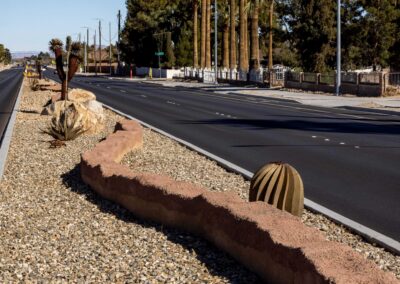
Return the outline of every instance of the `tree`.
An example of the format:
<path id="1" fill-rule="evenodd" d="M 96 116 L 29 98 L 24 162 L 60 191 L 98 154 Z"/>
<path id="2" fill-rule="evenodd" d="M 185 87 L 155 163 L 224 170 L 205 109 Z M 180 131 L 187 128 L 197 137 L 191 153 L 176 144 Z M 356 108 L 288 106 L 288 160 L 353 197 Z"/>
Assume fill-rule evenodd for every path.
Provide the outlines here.
<path id="1" fill-rule="evenodd" d="M 239 0 L 239 25 L 240 29 L 239 52 L 239 70 L 242 72 L 246 72 L 246 59 L 245 55 L 246 41 L 245 31 L 246 33 L 245 18 L 245 0 Z"/>
<path id="2" fill-rule="evenodd" d="M 4 55 L 4 64 L 6 64 L 6 65 L 10 64 L 12 60 L 12 56 L 10 50 L 7 48 L 5 48 Z"/>
<path id="3" fill-rule="evenodd" d="M 258 70 L 260 66 L 259 53 L 259 8 L 260 0 L 252 0 L 251 19 L 251 49 L 250 64 L 250 68 L 256 70 Z"/>
<path id="4" fill-rule="evenodd" d="M 336 43 L 336 20 L 335 15 L 336 7 L 336 2 L 329 0 L 312 0 L 308 1 L 302 0 L 290 0 L 285 2 L 287 14 L 284 16 L 290 30 L 290 35 L 299 54 L 301 67 L 306 71 L 311 72 L 326 72 L 332 69 L 335 65 Z"/>
<path id="5" fill-rule="evenodd" d="M 56 61 L 56 67 L 57 73 L 62 83 L 61 94 L 61 99 L 64 100 L 68 99 L 67 96 L 67 85 L 69 81 L 71 81 L 78 68 L 80 59 L 80 55 L 81 43 L 77 42 L 71 42 L 69 47 L 70 53 L 67 59 L 68 63 L 68 74 L 65 73 L 63 63 L 63 49 L 62 51 L 63 43 L 61 40 L 54 38 L 49 43 L 49 50 L 55 53 Z"/>
<path id="6" fill-rule="evenodd" d="M 396 40 L 395 32 L 396 30 L 396 21 L 398 18 L 398 10 L 393 0 L 382 0 L 378 1 L 374 0 L 364 0 L 363 3 L 365 16 L 362 18 L 361 22 L 364 32 L 364 49 L 363 47 L 364 58 L 372 61 L 373 69 L 376 70 L 378 66 L 384 67 L 388 66 L 388 61 L 390 57 L 390 48 L 395 44 Z"/>
<path id="7" fill-rule="evenodd" d="M 211 0 L 202 0 L 207 2 L 207 6 L 206 13 L 207 13 L 206 20 L 206 67 L 207 69 L 211 69 Z"/>
<path id="8" fill-rule="evenodd" d="M 229 52 L 230 44 L 229 40 L 230 26 L 230 20 L 229 1 L 227 0 L 223 0 L 218 3 L 219 4 L 218 11 L 218 17 L 220 26 L 222 26 L 222 67 L 228 70 L 229 66 L 230 55 Z"/>
<path id="9" fill-rule="evenodd" d="M 198 68 L 199 61 L 198 60 L 198 12 L 199 0 L 194 0 L 193 3 L 193 66 L 194 68 Z"/>
<path id="10" fill-rule="evenodd" d="M 237 61 L 237 55 L 236 30 L 236 13 L 237 1 L 235 0 L 230 0 L 230 68 L 231 70 L 236 69 Z"/>

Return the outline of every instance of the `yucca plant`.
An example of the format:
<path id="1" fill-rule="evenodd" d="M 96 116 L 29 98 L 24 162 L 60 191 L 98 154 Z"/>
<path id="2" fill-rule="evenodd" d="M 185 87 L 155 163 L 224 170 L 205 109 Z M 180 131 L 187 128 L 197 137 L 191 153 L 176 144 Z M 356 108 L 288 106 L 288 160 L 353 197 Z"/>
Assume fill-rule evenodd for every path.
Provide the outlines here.
<path id="1" fill-rule="evenodd" d="M 65 100 L 66 96 L 67 88 L 66 75 L 64 70 L 63 61 L 62 51 L 63 43 L 60 39 L 54 38 L 49 43 L 49 50 L 53 52 L 54 52 L 56 61 L 56 68 L 58 76 L 62 83 L 61 94 L 61 99 Z"/>
<path id="2" fill-rule="evenodd" d="M 74 104 L 67 105 L 67 102 L 64 101 L 59 114 L 54 114 L 52 118 L 49 126 L 43 132 L 50 135 L 54 138 L 58 140 L 64 141 L 73 140 L 85 132 L 83 121 L 83 115 L 78 112 Z"/>
<path id="3" fill-rule="evenodd" d="M 279 162 L 273 162 L 261 167 L 254 175 L 251 181 L 249 197 L 249 201 L 264 201 L 279 209 L 289 212 L 292 214 L 300 217 L 304 207 L 304 189 L 302 180 L 296 169 L 289 165 Z"/>
<path id="4" fill-rule="evenodd" d="M 55 53 L 56 61 L 56 66 L 58 75 L 62 83 L 61 98 L 63 100 L 67 99 L 68 82 L 71 81 L 79 66 L 79 63 L 81 59 L 80 56 L 81 43 L 77 42 L 69 42 L 67 37 L 67 46 L 68 74 L 65 73 L 63 63 L 62 49 L 63 45 L 62 41 L 58 39 L 52 39 L 49 43 L 49 49 Z"/>

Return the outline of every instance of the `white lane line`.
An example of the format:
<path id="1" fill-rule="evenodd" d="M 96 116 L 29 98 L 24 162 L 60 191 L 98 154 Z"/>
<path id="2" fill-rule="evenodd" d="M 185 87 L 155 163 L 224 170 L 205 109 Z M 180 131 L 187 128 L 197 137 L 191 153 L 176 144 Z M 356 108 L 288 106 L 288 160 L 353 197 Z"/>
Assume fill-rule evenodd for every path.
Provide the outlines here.
<path id="1" fill-rule="evenodd" d="M 360 149 L 360 146 L 355 146 L 354 148 L 356 149 Z"/>
<path id="2" fill-rule="evenodd" d="M 141 95 L 141 97 L 146 98 L 148 97 L 145 95 Z"/>
<path id="3" fill-rule="evenodd" d="M 111 87 L 107 86 L 107 89 L 111 89 Z"/>
<path id="4" fill-rule="evenodd" d="M 124 90 L 120 90 L 120 92 L 125 93 L 127 92 Z"/>
<path id="5" fill-rule="evenodd" d="M 321 205 L 306 198 L 304 198 L 304 207 L 326 216 L 340 224 L 350 228 L 372 242 L 376 242 L 391 251 L 400 254 L 400 242 L 397 241 L 385 235 L 367 227 Z M 242 175 L 249 180 L 253 177 L 253 173 L 244 169 L 239 166 L 209 152 L 184 140 L 170 134 L 164 131 L 116 109 L 108 105 L 103 103 L 103 106 L 121 115 L 133 120 L 137 121 L 141 124 L 161 134 L 166 136 L 207 157 L 215 161 L 220 165 L 227 169 Z"/>
<path id="6" fill-rule="evenodd" d="M 314 139 L 316 139 L 318 137 L 316 136 L 310 136 Z"/>
<path id="7" fill-rule="evenodd" d="M 341 145 L 345 145 L 347 143 L 343 142 L 338 143 Z"/>
<path id="8" fill-rule="evenodd" d="M 324 140 L 324 141 L 329 142 L 331 140 L 327 138 L 325 139 Z"/>

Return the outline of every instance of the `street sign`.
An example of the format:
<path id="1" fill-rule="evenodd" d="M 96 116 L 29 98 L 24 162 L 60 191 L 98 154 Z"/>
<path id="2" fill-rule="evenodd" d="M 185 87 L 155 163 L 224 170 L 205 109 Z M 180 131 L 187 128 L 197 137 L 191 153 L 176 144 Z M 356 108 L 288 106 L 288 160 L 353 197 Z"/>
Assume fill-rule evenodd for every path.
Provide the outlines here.
<path id="1" fill-rule="evenodd" d="M 163 56 L 164 54 L 164 52 L 156 52 L 155 55 L 158 56 Z"/>

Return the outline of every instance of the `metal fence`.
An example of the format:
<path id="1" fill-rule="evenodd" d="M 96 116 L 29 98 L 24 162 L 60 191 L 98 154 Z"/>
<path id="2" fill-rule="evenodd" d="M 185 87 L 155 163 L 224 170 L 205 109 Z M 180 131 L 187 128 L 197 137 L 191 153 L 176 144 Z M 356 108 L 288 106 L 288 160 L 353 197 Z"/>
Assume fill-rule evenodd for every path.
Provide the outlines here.
<path id="1" fill-rule="evenodd" d="M 330 74 L 320 74 L 320 78 L 319 83 L 322 84 L 331 85 L 335 85 L 336 81 L 336 74 L 328 73 Z"/>
<path id="2" fill-rule="evenodd" d="M 286 75 L 286 79 L 289 81 L 296 82 L 300 82 L 300 73 L 296 72 L 287 72 Z"/>
<path id="3" fill-rule="evenodd" d="M 345 83 L 350 83 L 357 84 L 357 81 L 358 73 L 352 72 L 342 72 L 341 77 L 341 81 Z"/>
<path id="4" fill-rule="evenodd" d="M 396 86 L 400 86 L 400 73 L 389 73 L 388 76 L 388 81 L 389 85 Z"/>
<path id="5" fill-rule="evenodd" d="M 303 73 L 303 82 L 313 83 L 317 83 L 317 74 L 315 73 Z"/>
<path id="6" fill-rule="evenodd" d="M 360 84 L 370 84 L 375 85 L 380 84 L 380 78 L 381 74 L 380 73 L 372 72 L 374 73 L 370 72 L 372 73 L 360 73 L 359 76 L 360 76 L 359 79 Z"/>

